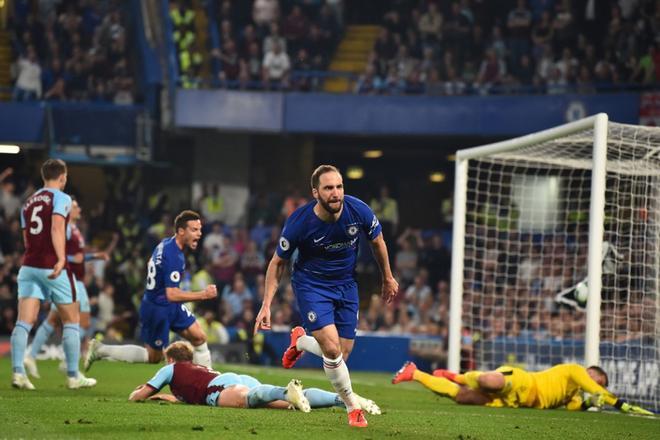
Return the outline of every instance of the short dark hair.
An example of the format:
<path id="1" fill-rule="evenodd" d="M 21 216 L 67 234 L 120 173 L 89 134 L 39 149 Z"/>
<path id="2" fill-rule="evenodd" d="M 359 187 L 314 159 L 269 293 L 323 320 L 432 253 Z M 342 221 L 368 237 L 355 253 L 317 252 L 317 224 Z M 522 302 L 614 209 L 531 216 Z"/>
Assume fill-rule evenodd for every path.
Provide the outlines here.
<path id="1" fill-rule="evenodd" d="M 177 362 L 192 362 L 193 358 L 193 349 L 191 345 L 187 342 L 183 341 L 176 341 L 169 345 L 165 350 L 165 356 L 172 359 Z"/>
<path id="2" fill-rule="evenodd" d="M 321 175 L 330 172 L 335 172 L 341 175 L 340 171 L 336 167 L 332 165 L 321 165 L 316 168 L 312 174 L 311 179 L 311 185 L 313 189 L 318 189 Z"/>
<path id="3" fill-rule="evenodd" d="M 201 220 L 200 216 L 197 212 L 190 210 L 185 210 L 178 214 L 174 221 L 175 233 L 181 228 L 184 229 L 187 227 L 187 221 Z"/>
<path id="4" fill-rule="evenodd" d="M 587 370 L 591 369 L 595 371 L 599 374 L 604 378 L 604 386 L 606 389 L 609 384 L 609 381 L 607 373 L 600 367 L 595 365 L 587 368 Z"/>
<path id="5" fill-rule="evenodd" d="M 58 178 L 63 174 L 67 173 L 67 168 L 66 164 L 63 160 L 59 159 L 47 159 L 43 164 L 41 168 L 41 175 L 43 180 L 46 181 L 54 180 Z"/>

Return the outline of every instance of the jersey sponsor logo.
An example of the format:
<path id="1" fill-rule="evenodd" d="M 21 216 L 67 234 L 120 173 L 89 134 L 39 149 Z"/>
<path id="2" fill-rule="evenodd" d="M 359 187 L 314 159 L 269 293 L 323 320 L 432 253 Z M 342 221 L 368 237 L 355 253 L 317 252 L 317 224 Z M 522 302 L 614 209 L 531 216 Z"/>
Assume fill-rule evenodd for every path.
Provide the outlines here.
<path id="1" fill-rule="evenodd" d="M 36 195 L 36 196 L 29 199 L 26 203 L 24 208 L 25 210 L 29 208 L 32 204 L 39 202 L 43 202 L 47 204 L 51 204 L 51 198 L 49 194 L 45 193 L 46 194 L 42 194 Z"/>
<path id="2" fill-rule="evenodd" d="M 180 280 L 180 273 L 177 271 L 175 271 L 170 274 L 170 278 L 172 282 L 178 283 Z"/>
<path id="3" fill-rule="evenodd" d="M 313 241 L 315 244 L 318 243 L 325 238 L 325 235 L 317 239 L 313 239 Z"/>
<path id="4" fill-rule="evenodd" d="M 358 239 L 358 237 L 356 237 L 352 239 L 352 240 L 344 242 L 336 243 L 331 244 L 325 247 L 326 250 L 341 250 L 351 248 L 354 246 Z"/>
<path id="5" fill-rule="evenodd" d="M 290 246 L 290 244 L 288 240 L 284 237 L 280 237 L 279 245 L 282 250 L 285 251 L 289 250 Z"/>
<path id="6" fill-rule="evenodd" d="M 317 317 L 316 313 L 313 311 L 309 311 L 307 315 L 308 321 L 312 323 L 316 321 Z"/>
<path id="7" fill-rule="evenodd" d="M 356 235 L 358 231 L 358 227 L 354 225 L 352 225 L 348 227 L 347 231 L 350 236 L 354 236 Z"/>

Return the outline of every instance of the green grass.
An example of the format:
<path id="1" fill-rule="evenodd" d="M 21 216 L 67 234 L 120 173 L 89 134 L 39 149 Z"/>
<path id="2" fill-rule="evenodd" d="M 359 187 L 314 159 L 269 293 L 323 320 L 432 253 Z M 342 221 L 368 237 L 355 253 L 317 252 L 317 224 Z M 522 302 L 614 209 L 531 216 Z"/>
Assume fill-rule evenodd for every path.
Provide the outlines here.
<path id="1" fill-rule="evenodd" d="M 561 410 L 499 409 L 459 406 L 424 389 L 417 383 L 390 385 L 390 375 L 370 373 L 352 373 L 354 388 L 357 392 L 376 401 L 383 410 L 382 416 L 368 416 L 368 429 L 348 428 L 345 412 L 335 409 L 314 410 L 309 414 L 290 411 L 258 409 L 227 409 L 153 402 L 143 403 L 129 403 L 126 399 L 133 388 L 149 379 L 158 367 L 153 365 L 146 365 L 98 362 L 89 374 L 100 382 L 94 389 L 71 391 L 64 388 L 64 377 L 58 372 L 55 361 L 39 362 L 42 379 L 32 381 L 38 389 L 33 392 L 15 390 L 10 387 L 10 362 L 0 358 L 0 371 L 4 371 L 0 385 L 0 438 L 132 438 L 225 439 L 243 438 L 260 439 L 374 439 L 525 439 L 660 439 L 660 418 L 635 417 L 616 413 L 579 413 Z M 289 370 L 243 366 L 215 366 L 221 370 L 252 374 L 265 383 L 284 385 L 293 377 L 301 378 L 306 387 L 330 388 L 321 370 Z"/>

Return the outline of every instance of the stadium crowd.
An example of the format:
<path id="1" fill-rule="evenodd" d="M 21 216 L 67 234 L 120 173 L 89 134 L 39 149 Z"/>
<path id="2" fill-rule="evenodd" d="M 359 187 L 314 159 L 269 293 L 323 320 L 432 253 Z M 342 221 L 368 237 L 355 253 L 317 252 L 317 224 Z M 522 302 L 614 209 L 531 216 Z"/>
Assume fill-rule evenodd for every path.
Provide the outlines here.
<path id="1" fill-rule="evenodd" d="M 52 1 L 14 1 L 14 13 L 10 15 L 9 32 L 12 50 L 15 56 L 13 68 L 14 84 L 13 99 L 19 101 L 40 100 L 53 101 L 85 101 L 120 104 L 132 104 L 136 99 L 134 76 L 127 45 L 126 20 L 120 2 L 110 1 L 103 2 L 80 0 Z"/>
<path id="2" fill-rule="evenodd" d="M 449 2 L 400 0 L 391 2 L 392 8 L 384 14 L 381 32 L 370 55 L 366 69 L 356 85 L 355 92 L 361 94 L 422 94 L 437 95 L 532 93 L 560 94 L 569 92 L 588 93 L 613 91 L 633 87 L 654 87 L 660 80 L 660 2 L 631 0 L 607 1 L 579 0 L 518 0 L 495 2 L 463 0 Z"/>
<path id="3" fill-rule="evenodd" d="M 219 2 L 215 18 L 218 29 L 220 47 L 212 48 L 211 55 L 217 62 L 219 84 L 224 87 L 247 89 L 286 89 L 307 90 L 318 89 L 321 83 L 319 77 L 307 74 L 326 69 L 340 36 L 340 22 L 336 12 L 337 2 L 284 0 L 256 0 L 252 2 L 240 2 L 225 0 Z"/>
<path id="4" fill-rule="evenodd" d="M 561 94 L 570 92 L 590 93 L 655 87 L 660 80 L 660 2 L 649 0 L 510 0 L 503 2 L 472 0 L 441 2 L 430 0 L 391 0 L 383 2 L 369 14 L 386 11 L 377 22 L 382 28 L 367 61 L 365 72 L 353 78 L 355 94 L 410 94 L 445 95 L 533 93 Z M 334 49 L 342 37 L 344 16 L 361 23 L 363 4 L 333 0 L 274 0 L 195 2 L 188 0 L 169 1 L 169 13 L 182 87 L 200 87 L 210 77 L 210 86 L 256 90 L 321 90 Z M 42 99 L 59 101 L 86 100 L 127 104 L 136 101 L 132 62 L 127 46 L 126 18 L 118 1 L 67 0 L 63 1 L 17 2 L 10 21 L 11 46 L 16 54 L 14 100 Z M 200 13 L 213 23 L 210 27 L 201 26 Z M 208 74 L 203 66 L 210 61 Z"/>
<path id="5" fill-rule="evenodd" d="M 468 351 L 476 341 L 503 338 L 524 338 L 530 340 L 569 340 L 583 337 L 585 322 L 584 313 L 575 308 L 561 306 L 554 301 L 557 292 L 573 284 L 585 274 L 579 272 L 586 266 L 586 246 L 570 250 L 566 237 L 547 237 L 539 243 L 530 236 L 516 235 L 499 243 L 506 243 L 507 249 L 489 242 L 472 243 L 466 249 L 465 291 L 463 320 L 466 326 L 463 343 Z M 246 221 L 228 225 L 225 203 L 216 185 L 208 185 L 194 206 L 204 217 L 204 234 L 199 251 L 188 256 L 188 272 L 183 280 L 182 289 L 201 290 L 212 282 L 218 286 L 218 298 L 190 306 L 209 335 L 209 342 L 248 341 L 258 355 L 263 348 L 260 341 L 251 341 L 252 326 L 263 295 L 265 269 L 277 245 L 282 222 L 309 199 L 296 192 L 285 194 L 254 194 L 248 202 Z M 186 207 L 173 205 L 164 192 L 147 196 L 140 190 L 140 171 L 109 169 L 106 200 L 93 207 L 78 199 L 84 213 L 78 225 L 90 246 L 100 249 L 113 248 L 110 261 L 88 262 L 85 281 L 92 306 L 92 332 L 103 334 L 107 342 L 139 338 L 137 312 L 144 289 L 145 268 L 150 251 L 162 238 L 172 235 L 172 214 Z M 369 203 L 381 220 L 395 275 L 400 282 L 400 293 L 392 305 L 383 305 L 378 290 L 377 269 L 367 245 L 359 251 L 358 277 L 361 285 L 361 311 L 358 330 L 383 334 L 414 334 L 439 336 L 445 342 L 448 329 L 450 251 L 440 230 L 425 231 L 398 224 L 397 201 L 383 188 Z M 19 217 L 21 202 L 35 190 L 35 182 L 6 168 L 1 174 L 0 211 L 0 311 L 0 335 L 9 335 L 16 319 L 16 280 L 23 246 Z M 652 322 L 656 307 L 631 292 L 627 301 L 604 300 L 604 315 L 615 323 L 602 336 L 605 341 L 619 342 L 642 338 L 648 331 L 644 323 Z M 289 281 L 284 281 L 272 307 L 273 330 L 286 331 L 301 322 Z M 493 231 L 467 231 L 472 237 L 492 237 Z M 523 260 L 512 250 L 524 247 L 531 250 Z M 77 183 L 70 181 L 68 190 L 75 195 Z M 443 348 L 430 354 L 436 358 L 444 356 Z M 43 306 L 41 320 L 48 313 L 48 306 Z M 607 293 L 612 296 L 628 294 L 622 291 Z"/>

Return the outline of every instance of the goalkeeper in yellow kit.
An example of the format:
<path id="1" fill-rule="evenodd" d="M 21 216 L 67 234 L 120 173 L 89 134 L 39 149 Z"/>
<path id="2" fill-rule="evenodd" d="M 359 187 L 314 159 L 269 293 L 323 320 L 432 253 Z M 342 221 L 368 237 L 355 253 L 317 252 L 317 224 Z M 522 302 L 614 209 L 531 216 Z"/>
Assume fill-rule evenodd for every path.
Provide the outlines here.
<path id="1" fill-rule="evenodd" d="M 619 399 L 607 390 L 608 382 L 607 374 L 599 367 L 593 366 L 588 368 L 575 364 L 561 364 L 539 372 L 528 372 L 520 368 L 504 366 L 490 372 L 470 371 L 460 375 L 446 370 L 436 370 L 433 375 L 419 371 L 414 363 L 408 361 L 394 376 L 391 383 L 395 384 L 406 381 L 416 381 L 438 394 L 448 397 L 460 404 L 482 405 L 496 407 L 552 409 L 565 406 L 569 410 L 585 410 L 591 407 L 613 406 L 623 412 L 648 415 L 653 413 Z M 587 393 L 588 397 L 584 397 L 582 393 Z"/>

